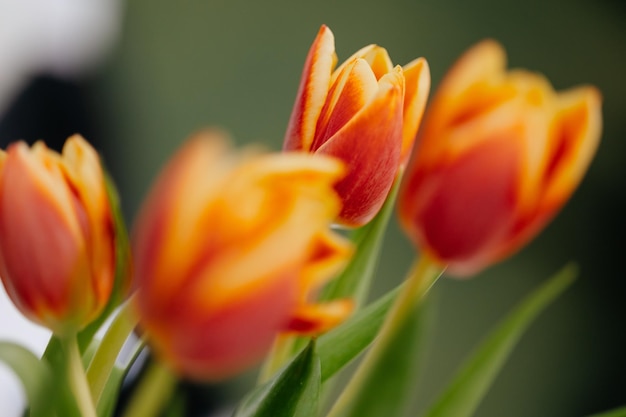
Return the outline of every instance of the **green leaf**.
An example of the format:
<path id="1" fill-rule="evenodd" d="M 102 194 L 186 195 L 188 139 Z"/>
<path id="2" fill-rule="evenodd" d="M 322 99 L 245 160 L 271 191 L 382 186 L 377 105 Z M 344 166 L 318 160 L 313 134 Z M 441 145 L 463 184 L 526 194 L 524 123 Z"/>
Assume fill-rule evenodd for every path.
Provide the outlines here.
<path id="1" fill-rule="evenodd" d="M 98 417 L 109 417 L 113 416 L 117 402 L 118 395 L 124 378 L 128 370 L 121 367 L 115 366 L 110 373 L 109 378 L 110 383 L 106 384 L 101 396 L 101 401 L 96 405 L 96 410 Z"/>
<path id="2" fill-rule="evenodd" d="M 99 344 L 91 360 L 87 369 L 87 378 L 91 394 L 95 404 L 98 404 L 110 374 L 114 366 L 119 353 L 138 321 L 138 317 L 134 314 L 130 301 L 121 308 L 104 335 L 102 340 Z"/>
<path id="3" fill-rule="evenodd" d="M 118 360 L 114 367 L 111 370 L 102 389 L 99 399 L 96 404 L 96 409 L 98 417 L 108 417 L 112 416 L 116 406 L 119 392 L 125 377 L 140 353 L 144 345 L 144 341 L 138 341 L 132 348 L 127 356 L 129 360 L 123 361 Z"/>
<path id="4" fill-rule="evenodd" d="M 382 208 L 372 221 L 355 231 L 351 237 L 356 246 L 356 251 L 346 269 L 323 290 L 320 300 L 329 300 L 343 298 L 352 298 L 359 307 L 367 297 L 377 266 L 385 234 L 398 192 L 401 180 L 397 178 Z"/>
<path id="5" fill-rule="evenodd" d="M 422 303 L 416 303 L 397 325 L 394 335 L 386 344 L 380 360 L 374 362 L 359 388 L 357 395 L 342 415 L 353 417 L 378 417 L 382 416 L 391 417 L 405 416 L 411 404 L 416 389 L 421 355 L 421 342 L 423 338 L 425 327 L 425 313 L 426 305 Z"/>
<path id="6" fill-rule="evenodd" d="M 385 318 L 386 314 L 403 285 L 401 285 L 383 296 L 360 311 L 342 324 L 318 339 L 317 350 L 321 364 L 321 378 L 323 382 L 332 376 L 361 353 L 375 338 Z"/>
<path id="7" fill-rule="evenodd" d="M 53 407 L 53 400 L 56 396 L 54 392 L 55 387 L 53 383 L 52 373 L 49 367 L 46 363 L 39 360 L 33 353 L 21 346 L 10 342 L 0 342 L 0 361 L 4 362 L 15 373 L 22 383 L 27 399 L 30 410 L 30 415 L 34 417 L 52 416 Z"/>
<path id="8" fill-rule="evenodd" d="M 573 281 L 577 273 L 577 268 L 569 264 L 529 296 L 511 313 L 504 320 L 489 337 L 485 339 L 478 349 L 470 358 L 444 393 L 426 415 L 428 417 L 471 417 L 523 333 L 538 315 L 560 295 Z"/>
<path id="9" fill-rule="evenodd" d="M 626 417 L 626 406 L 606 411 L 596 414 L 587 417 Z"/>
<path id="10" fill-rule="evenodd" d="M 418 368 L 418 353 L 422 330 L 421 324 L 424 298 L 442 273 L 442 267 L 427 257 L 422 257 L 411 269 L 402 289 L 386 316 L 373 346 L 365 355 L 359 366 L 331 409 L 329 416 L 336 417 L 340 416 L 375 417 L 382 415 L 389 416 L 399 416 L 407 409 L 411 399 L 411 392 L 416 384 Z"/>
<path id="11" fill-rule="evenodd" d="M 308 417 L 316 415 L 319 400 L 320 380 L 320 362 L 315 350 L 315 341 L 312 341 L 298 356 L 270 381 L 258 387 L 246 396 L 232 417 Z"/>

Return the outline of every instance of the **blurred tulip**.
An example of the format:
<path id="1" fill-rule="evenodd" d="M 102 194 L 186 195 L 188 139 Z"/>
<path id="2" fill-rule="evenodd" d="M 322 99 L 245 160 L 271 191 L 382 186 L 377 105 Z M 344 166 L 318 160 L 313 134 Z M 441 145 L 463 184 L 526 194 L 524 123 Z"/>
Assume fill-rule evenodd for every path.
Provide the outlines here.
<path id="1" fill-rule="evenodd" d="M 114 237 L 111 212 L 99 158 L 95 150 L 81 137 L 76 135 L 67 139 L 61 155 L 47 148 L 44 143 L 38 142 L 31 148 L 21 141 L 10 145 L 6 153 L 0 152 L 0 274 L 8 295 L 23 314 L 59 334 L 78 331 L 97 317 L 109 299 L 114 281 Z"/>
<path id="2" fill-rule="evenodd" d="M 278 332 L 318 333 L 338 323 L 351 311 L 351 302 L 343 301 L 322 305 L 309 304 L 309 296 L 344 265 L 351 253 L 351 246 L 342 238 L 330 232 L 328 226 L 340 210 L 340 202 L 332 186 L 343 174 L 342 163 L 331 158 L 301 154 L 247 155 L 238 157 L 228 153 L 222 136 L 216 132 L 205 132 L 190 140 L 167 165 L 154 186 L 138 218 L 134 234 L 135 274 L 138 290 L 137 305 L 143 325 L 158 355 L 164 359 L 180 374 L 199 380 L 214 380 L 228 377 L 252 366 L 266 354 Z"/>
<path id="3" fill-rule="evenodd" d="M 285 137 L 284 151 L 300 151 L 335 156 L 344 161 L 348 167 L 348 174 L 335 186 L 344 204 L 338 220 L 341 224 L 352 227 L 365 225 L 377 214 L 385 200 L 400 167 L 406 163 L 416 135 L 425 106 L 430 86 L 429 68 L 425 59 L 419 58 L 404 67 L 393 66 L 385 49 L 376 45 L 369 45 L 357 52 L 334 71 L 336 60 L 333 35 L 328 27 L 322 26 L 307 56 L 301 81 Z"/>
<path id="4" fill-rule="evenodd" d="M 563 205 L 580 182 L 597 148 L 601 130 L 601 99 L 597 90 L 589 86 L 579 87 L 557 94 L 545 79 L 539 75 L 519 70 L 506 72 L 505 53 L 499 44 L 486 40 L 471 49 L 456 63 L 442 82 L 426 115 L 414 157 L 409 166 L 399 201 L 399 215 L 404 228 L 417 246 L 421 247 L 435 260 L 448 265 L 448 271 L 456 275 L 470 275 L 510 255 L 535 236 Z"/>

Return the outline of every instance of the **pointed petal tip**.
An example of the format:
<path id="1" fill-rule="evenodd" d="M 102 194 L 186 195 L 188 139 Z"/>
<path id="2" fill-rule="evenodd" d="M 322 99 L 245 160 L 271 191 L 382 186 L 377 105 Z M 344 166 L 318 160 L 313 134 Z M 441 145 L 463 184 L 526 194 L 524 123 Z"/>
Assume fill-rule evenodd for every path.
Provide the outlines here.
<path id="1" fill-rule="evenodd" d="M 506 53 L 505 49 L 502 44 L 494 39 L 490 38 L 486 38 L 474 45 L 467 53 L 474 53 L 481 56 L 504 61 L 506 60 Z"/>
<path id="2" fill-rule="evenodd" d="M 501 76 L 505 73 L 506 63 L 506 53 L 503 47 L 497 42 L 490 39 L 486 39 L 476 44 L 466 51 L 453 65 L 445 77 L 439 89 L 438 95 L 451 96 L 456 96 L 473 84 L 480 81 L 496 78 Z"/>
<path id="3" fill-rule="evenodd" d="M 335 327 L 342 322 L 351 314 L 354 309 L 354 301 L 347 299 L 342 299 L 320 304 L 310 304 L 302 306 L 297 310 L 288 325 L 286 330 L 297 334 L 315 336 L 325 332 Z"/>

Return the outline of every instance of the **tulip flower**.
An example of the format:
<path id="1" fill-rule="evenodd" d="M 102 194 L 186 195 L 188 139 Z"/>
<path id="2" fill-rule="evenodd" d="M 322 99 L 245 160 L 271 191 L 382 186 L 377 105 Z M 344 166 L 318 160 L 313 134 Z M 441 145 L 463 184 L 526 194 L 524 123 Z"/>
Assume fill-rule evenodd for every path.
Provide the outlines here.
<path id="1" fill-rule="evenodd" d="M 61 155 L 49 149 L 40 141 L 30 148 L 22 141 L 9 146 L 6 152 L 0 151 L 0 276 L 10 298 L 25 316 L 61 335 L 77 331 L 98 317 L 110 296 L 114 280 L 114 236 L 111 210 L 105 187 L 103 174 L 97 153 L 82 137 L 76 135 L 67 139 Z"/>
<path id="2" fill-rule="evenodd" d="M 333 71 L 336 61 L 333 35 L 328 27 L 322 26 L 307 56 L 301 81 L 285 137 L 284 150 L 330 155 L 345 161 L 349 173 L 335 186 L 344 204 L 337 222 L 349 227 L 362 226 L 368 222 L 377 214 L 385 200 L 400 167 L 406 163 L 416 135 L 424 109 L 430 85 L 430 77 L 427 62 L 421 57 L 403 67 L 394 67 L 385 49 L 372 44 L 360 50 Z"/>
<path id="3" fill-rule="evenodd" d="M 468 276 L 510 255 L 536 235 L 564 204 L 581 180 L 597 148 L 601 129 L 600 95 L 594 87 L 584 86 L 556 93 L 547 81 L 539 75 L 519 70 L 506 72 L 505 52 L 495 41 L 484 41 L 471 49 L 455 64 L 442 82 L 426 115 L 415 154 L 408 168 L 399 200 L 399 215 L 404 228 L 415 244 L 440 263 L 448 265 L 448 271 L 455 275 Z"/>
<path id="4" fill-rule="evenodd" d="M 328 226 L 340 210 L 340 201 L 332 187 L 344 172 L 341 162 L 327 157 L 300 154 L 247 155 L 238 157 L 227 152 L 222 135 L 212 131 L 199 134 L 184 146 L 162 172 L 144 204 L 137 221 L 133 241 L 138 312 L 156 353 L 179 374 L 198 380 L 215 380 L 228 377 L 256 364 L 269 349 L 275 336 L 280 332 L 315 334 L 334 326 L 351 311 L 351 302 L 342 300 L 324 305 L 310 303 L 311 294 L 341 268 L 351 254 L 351 246 L 342 238 L 330 232 Z"/>

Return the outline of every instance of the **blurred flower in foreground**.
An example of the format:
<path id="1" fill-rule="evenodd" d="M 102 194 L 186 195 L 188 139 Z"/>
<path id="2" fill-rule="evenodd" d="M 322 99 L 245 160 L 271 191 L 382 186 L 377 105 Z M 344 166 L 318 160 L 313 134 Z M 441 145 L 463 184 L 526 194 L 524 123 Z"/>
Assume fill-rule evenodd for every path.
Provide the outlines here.
<path id="1" fill-rule="evenodd" d="M 399 214 L 403 226 L 414 242 L 436 260 L 449 265 L 448 271 L 456 275 L 470 275 L 511 254 L 536 235 L 563 205 L 581 180 L 597 148 L 601 130 L 601 99 L 597 90 L 591 86 L 578 87 L 557 94 L 541 75 L 518 70 L 505 72 L 505 52 L 495 41 L 484 41 L 471 49 L 457 62 L 442 82 L 427 113 L 413 160 L 408 168 L 399 202 Z"/>
<path id="2" fill-rule="evenodd" d="M 61 155 L 47 148 L 43 142 L 37 142 L 31 149 L 23 142 L 14 143 L 0 155 L 0 275 L 9 296 L 24 315 L 60 334 L 77 331 L 96 318 L 109 299 L 114 279 L 114 241 L 111 212 L 99 158 L 95 150 L 81 137 L 76 135 L 67 139 Z"/>
<path id="3" fill-rule="evenodd" d="M 313 153 L 332 155 L 341 159 L 347 164 L 349 172 L 335 187 L 343 201 L 343 207 L 338 221 L 347 226 L 362 226 L 371 220 L 380 209 L 391 187 L 400 166 L 405 163 L 411 150 L 420 123 L 430 86 L 430 76 L 427 62 L 422 58 L 417 59 L 402 68 L 398 66 L 394 67 L 385 49 L 376 45 L 369 45 L 357 52 L 333 72 L 337 59 L 335 54 L 333 34 L 328 27 L 322 26 L 307 56 L 299 89 L 285 137 L 284 151 L 300 150 Z"/>
<path id="4" fill-rule="evenodd" d="M 164 169 L 146 201 L 136 224 L 134 239 L 136 284 L 138 288 L 137 304 L 141 319 L 157 353 L 178 372 L 193 379 L 214 380 L 228 377 L 253 365 L 266 353 L 278 332 L 290 331 L 316 334 L 340 322 L 351 311 L 351 302 L 344 301 L 323 305 L 308 304 L 310 293 L 325 282 L 344 265 L 351 253 L 351 246 L 327 228 L 340 210 L 340 202 L 332 186 L 344 173 L 340 161 L 325 157 L 302 154 L 230 155 L 221 135 L 216 132 L 204 132 L 191 139 Z"/>

